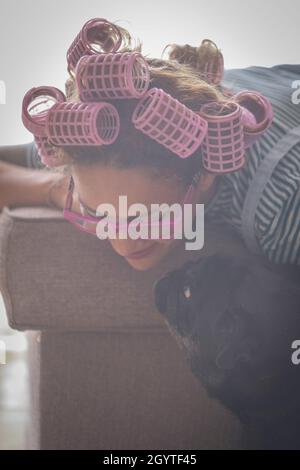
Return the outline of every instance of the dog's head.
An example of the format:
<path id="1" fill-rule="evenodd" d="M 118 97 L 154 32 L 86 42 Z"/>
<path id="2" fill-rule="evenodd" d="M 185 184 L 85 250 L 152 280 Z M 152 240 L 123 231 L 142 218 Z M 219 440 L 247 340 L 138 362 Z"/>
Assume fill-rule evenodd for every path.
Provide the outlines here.
<path id="1" fill-rule="evenodd" d="M 258 398 L 269 395 L 275 381 L 282 377 L 282 371 L 291 370 L 291 344 L 294 339 L 300 338 L 300 278 L 299 271 L 294 271 L 292 277 L 252 257 L 239 258 L 228 255 L 215 254 L 211 256 L 200 258 L 196 261 L 189 261 L 179 269 L 167 273 L 155 283 L 154 288 L 156 306 L 180 345 L 187 352 L 193 373 L 202 381 L 212 396 L 217 396 L 234 409 L 245 403 L 255 408 L 258 404 Z"/>

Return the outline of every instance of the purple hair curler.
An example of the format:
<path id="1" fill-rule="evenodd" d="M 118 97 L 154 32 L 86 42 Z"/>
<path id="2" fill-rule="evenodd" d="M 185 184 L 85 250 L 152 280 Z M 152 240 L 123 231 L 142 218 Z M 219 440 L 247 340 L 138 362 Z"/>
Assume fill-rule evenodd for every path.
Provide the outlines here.
<path id="1" fill-rule="evenodd" d="M 63 92 L 54 87 L 46 86 L 42 86 L 40 87 L 32 88 L 24 95 L 22 106 L 22 120 L 25 127 L 36 137 L 46 137 L 46 130 L 45 125 L 48 112 L 56 103 L 66 101 L 66 98 Z"/>
<path id="2" fill-rule="evenodd" d="M 46 127 L 47 135 L 50 143 L 59 146 L 96 145 L 105 145 L 112 144 L 118 136 L 120 125 L 119 115 L 117 110 L 112 104 L 103 102 L 99 103 L 66 102 L 68 103 L 58 103 L 50 110 L 47 116 Z"/>
<path id="3" fill-rule="evenodd" d="M 120 99 L 141 98 L 146 92 L 148 88 L 150 80 L 150 74 L 148 64 L 142 55 L 138 52 L 127 52 L 123 53 L 111 53 L 88 56 L 83 56 L 77 64 L 75 72 L 77 85 L 80 95 L 81 101 L 96 101 L 108 99 Z"/>
<path id="4" fill-rule="evenodd" d="M 242 117 L 244 128 L 244 134 L 245 148 L 247 148 L 255 143 L 256 140 L 268 129 L 272 122 L 273 118 L 273 111 L 272 106 L 269 100 L 258 92 L 254 91 L 245 90 L 234 95 L 234 98 L 242 108 Z"/>
<path id="5" fill-rule="evenodd" d="M 171 96 L 163 90 L 158 88 L 151 88 L 139 102 L 134 110 L 132 117 L 132 121 L 135 127 L 182 158 L 186 158 L 193 154 L 200 145 L 204 138 L 207 131 L 207 122 L 199 115 Z"/>
<path id="6" fill-rule="evenodd" d="M 242 110 L 240 106 L 231 101 L 225 103 L 217 102 L 209 102 L 203 105 L 200 110 L 201 115 L 208 123 L 208 129 L 202 145 L 202 160 L 204 168 L 211 172 L 223 174 L 234 171 L 242 167 L 245 163 L 244 150 L 244 139 L 242 119 Z"/>
<path id="7" fill-rule="evenodd" d="M 122 36 L 119 29 L 114 24 L 103 18 L 95 18 L 86 22 L 79 33 L 78 33 L 67 52 L 68 72 L 72 74 L 80 58 L 85 55 L 98 54 L 102 52 L 106 53 L 111 52 L 116 52 L 120 47 L 122 43 Z"/>

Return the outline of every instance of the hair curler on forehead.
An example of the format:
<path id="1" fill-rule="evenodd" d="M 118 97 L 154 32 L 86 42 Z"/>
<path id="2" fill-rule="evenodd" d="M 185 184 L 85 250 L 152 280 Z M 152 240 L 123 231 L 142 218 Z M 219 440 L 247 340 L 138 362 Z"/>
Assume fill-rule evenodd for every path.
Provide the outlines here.
<path id="1" fill-rule="evenodd" d="M 203 105 L 200 110 L 202 117 L 207 121 L 208 125 L 207 133 L 204 138 L 202 146 L 202 155 L 203 166 L 209 171 L 216 173 L 226 173 L 234 171 L 242 167 L 245 163 L 244 148 L 244 138 L 242 118 L 242 110 L 240 106 L 232 101 L 223 103 L 219 102 L 210 102 Z"/>
<path id="2" fill-rule="evenodd" d="M 118 112 L 112 104 L 106 102 L 96 103 L 80 103 L 66 102 L 66 97 L 61 91 L 54 87 L 44 86 L 30 89 L 24 96 L 22 107 L 22 120 L 24 125 L 29 131 L 33 133 L 37 148 L 42 161 L 45 165 L 50 167 L 58 165 L 60 163 L 58 146 L 95 145 L 107 145 L 113 143 L 118 135 L 120 127 L 120 121 Z"/>
<path id="3" fill-rule="evenodd" d="M 46 130 L 49 142 L 57 146 L 108 145 L 113 143 L 118 136 L 120 125 L 119 115 L 117 110 L 112 104 L 104 102 L 98 103 L 93 103 L 69 102 L 67 103 L 58 103 L 48 112 L 46 123 Z"/>
<path id="4" fill-rule="evenodd" d="M 154 87 L 149 90 L 144 97 L 140 100 L 133 113 L 132 117 L 132 121 L 135 127 L 173 152 L 181 158 L 187 158 L 197 150 L 204 138 L 207 131 L 207 122 L 199 115 L 188 108 L 163 90 Z"/>
<path id="5" fill-rule="evenodd" d="M 67 101 L 64 93 L 57 88 L 48 86 L 42 86 L 40 87 L 31 88 L 24 96 L 22 106 L 22 120 L 24 125 L 34 136 L 45 137 L 46 133 L 45 123 L 47 118 L 48 111 L 57 103 Z"/>
<path id="6" fill-rule="evenodd" d="M 79 60 L 82 56 L 96 54 L 103 52 L 105 53 L 112 52 L 116 52 L 120 47 L 122 43 L 122 36 L 120 31 L 116 25 L 103 18 L 95 18 L 86 22 L 72 43 L 67 52 L 68 71 L 72 75 Z"/>
<path id="7" fill-rule="evenodd" d="M 145 94 L 148 88 L 150 79 L 150 74 L 148 64 L 140 52 L 126 52 L 124 53 L 114 53 L 100 54 L 82 57 L 77 64 L 75 74 L 81 101 L 95 101 L 111 99 L 117 99 L 140 98 Z"/>
<path id="8" fill-rule="evenodd" d="M 46 122 L 49 110 L 57 103 L 65 102 L 66 98 L 63 92 L 57 88 L 48 86 L 42 86 L 40 87 L 31 88 L 24 96 L 22 106 L 22 120 L 24 125 L 34 136 L 35 143 L 43 164 L 50 167 L 55 166 L 59 163 L 58 151 L 48 140 L 46 129 Z"/>

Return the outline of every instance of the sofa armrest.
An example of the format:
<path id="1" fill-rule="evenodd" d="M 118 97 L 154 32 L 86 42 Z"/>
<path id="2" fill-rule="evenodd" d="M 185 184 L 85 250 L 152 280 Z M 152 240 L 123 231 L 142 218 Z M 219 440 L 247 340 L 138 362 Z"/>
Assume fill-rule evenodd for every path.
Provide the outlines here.
<path id="1" fill-rule="evenodd" d="M 184 246 L 169 255 L 156 267 L 144 272 L 133 270 L 126 261 L 114 252 L 109 242 L 76 230 L 71 224 L 64 220 L 61 211 L 43 207 L 27 207 L 10 209 L 5 207 L 0 216 L 0 288 L 3 296 L 9 323 L 12 328 L 20 330 L 34 330 L 53 329 L 73 331 L 95 331 L 104 329 L 149 328 L 155 329 L 164 327 L 164 322 L 154 306 L 153 289 L 153 282 L 166 271 L 177 267 L 186 261 L 225 247 L 236 252 L 244 247 L 231 232 L 224 238 L 226 231 L 214 230 L 210 227 L 205 232 L 205 248 L 199 251 L 184 250 Z"/>

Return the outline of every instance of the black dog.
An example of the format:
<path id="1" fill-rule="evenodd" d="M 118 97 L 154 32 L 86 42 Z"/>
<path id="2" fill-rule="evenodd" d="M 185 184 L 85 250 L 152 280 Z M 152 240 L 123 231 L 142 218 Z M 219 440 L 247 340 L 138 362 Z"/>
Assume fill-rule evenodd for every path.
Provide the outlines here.
<path id="1" fill-rule="evenodd" d="M 202 382 L 210 396 L 218 399 L 239 417 L 244 424 L 267 433 L 273 433 L 273 443 L 277 432 L 280 439 L 293 433 L 292 426 L 297 434 L 300 424 L 300 367 L 292 363 L 292 342 L 300 338 L 300 268 L 275 265 L 254 257 L 236 258 L 232 256 L 217 254 L 204 258 L 187 262 L 182 268 L 169 272 L 154 284 L 155 302 L 158 310 L 163 316 L 171 332 L 185 353 L 192 371 Z"/>

